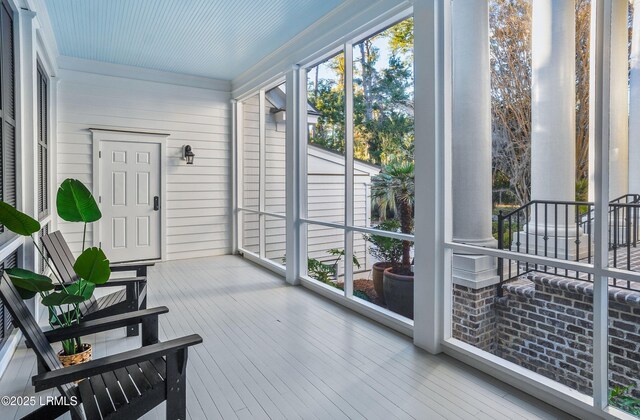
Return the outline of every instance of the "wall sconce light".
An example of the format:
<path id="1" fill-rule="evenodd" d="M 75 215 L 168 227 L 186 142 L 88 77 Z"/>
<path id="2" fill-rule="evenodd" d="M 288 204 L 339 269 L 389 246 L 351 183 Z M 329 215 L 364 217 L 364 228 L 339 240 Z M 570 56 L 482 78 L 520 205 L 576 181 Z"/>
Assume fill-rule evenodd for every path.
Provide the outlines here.
<path id="1" fill-rule="evenodd" d="M 186 145 L 184 146 L 183 147 L 183 154 L 182 159 L 186 160 L 186 164 L 191 165 L 193 164 L 194 159 L 195 155 L 192 150 L 192 148 L 190 145 Z"/>

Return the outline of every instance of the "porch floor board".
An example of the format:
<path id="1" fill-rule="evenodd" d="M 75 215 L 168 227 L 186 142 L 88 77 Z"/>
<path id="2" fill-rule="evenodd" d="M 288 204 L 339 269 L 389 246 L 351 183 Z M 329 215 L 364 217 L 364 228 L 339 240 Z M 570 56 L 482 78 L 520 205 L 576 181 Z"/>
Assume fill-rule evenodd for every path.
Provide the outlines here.
<path id="1" fill-rule="evenodd" d="M 439 419 L 549 419 L 570 417 L 552 407 L 447 356 L 433 356 L 414 347 L 410 339 L 317 295 L 302 287 L 288 287 L 280 277 L 234 255 L 157 264 L 149 273 L 149 307 L 164 305 L 170 308 L 170 313 L 160 317 L 160 335 L 162 340 L 193 333 L 201 334 L 205 343 L 189 350 L 187 402 L 189 419 Z M 21 343 L 0 381 L 0 395 L 54 395 L 53 391 L 35 394 L 29 380 L 36 370 L 34 354 Z M 123 328 L 112 332 L 96 334 L 84 340 L 94 344 L 94 357 L 100 357 L 140 346 L 138 337 L 125 338 Z M 0 407 L 0 419 L 18 418 L 30 412 L 32 407 Z M 146 415 L 145 419 L 164 419 L 164 404 Z"/>

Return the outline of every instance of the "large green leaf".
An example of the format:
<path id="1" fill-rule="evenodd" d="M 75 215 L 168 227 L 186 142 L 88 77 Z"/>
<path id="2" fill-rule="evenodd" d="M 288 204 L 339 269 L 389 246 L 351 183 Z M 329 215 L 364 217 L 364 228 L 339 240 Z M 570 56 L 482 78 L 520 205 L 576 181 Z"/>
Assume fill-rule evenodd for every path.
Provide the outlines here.
<path id="1" fill-rule="evenodd" d="M 82 296 L 85 300 L 89 300 L 92 296 L 97 284 L 82 280 L 79 280 L 66 287 L 67 293 Z"/>
<path id="2" fill-rule="evenodd" d="M 17 290 L 23 299 L 30 299 L 35 296 L 38 292 L 42 292 L 52 290 L 55 288 L 52 281 L 49 277 L 35 273 L 31 271 L 18 268 L 8 268 L 6 271 Z"/>
<path id="3" fill-rule="evenodd" d="M 12 206 L 0 200 L 0 224 L 4 225 L 9 230 L 19 235 L 28 236 L 39 231 L 41 227 L 40 223 L 29 216 L 17 210 Z"/>
<path id="4" fill-rule="evenodd" d="M 109 261 L 106 257 L 103 251 L 100 248 L 94 247 L 85 250 L 77 259 L 74 265 L 74 270 L 79 277 L 89 282 L 96 284 L 102 284 L 107 282 L 111 273 Z"/>
<path id="5" fill-rule="evenodd" d="M 70 293 L 63 291 L 52 293 L 46 296 L 42 300 L 42 304 L 46 306 L 59 306 L 64 305 L 77 304 L 82 302 L 86 300 L 83 296 L 71 294 Z"/>
<path id="6" fill-rule="evenodd" d="M 36 292 L 42 292 L 52 290 L 55 288 L 52 281 L 49 277 L 27 270 L 20 268 L 8 268 L 6 271 L 14 284 L 25 289 Z"/>
<path id="7" fill-rule="evenodd" d="M 57 193 L 57 210 L 58 214 L 63 220 L 71 222 L 82 222 L 89 223 L 94 222 L 100 219 L 102 215 L 94 198 L 91 193 L 83 183 L 75 179 L 66 179 L 60 186 Z"/>

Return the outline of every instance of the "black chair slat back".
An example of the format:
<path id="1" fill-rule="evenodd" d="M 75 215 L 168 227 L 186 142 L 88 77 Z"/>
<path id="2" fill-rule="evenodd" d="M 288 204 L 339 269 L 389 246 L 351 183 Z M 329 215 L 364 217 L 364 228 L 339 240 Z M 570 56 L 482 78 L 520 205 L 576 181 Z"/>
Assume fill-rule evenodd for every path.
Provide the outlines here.
<path id="1" fill-rule="evenodd" d="M 75 259 L 68 245 L 64 239 L 60 231 L 56 231 L 46 235 L 42 238 L 44 247 L 57 272 L 61 276 L 61 280 L 66 283 L 72 283 L 78 280 L 78 278 L 73 267 L 73 263 Z"/>
<path id="2" fill-rule="evenodd" d="M 0 274 L 0 297 L 12 316 L 12 318 L 22 332 L 34 351 L 38 359 L 47 372 L 63 368 L 57 357 L 56 353 L 47 339 L 7 274 L 3 270 Z M 61 394 L 69 398 L 77 395 L 75 386 L 69 385 L 64 385 L 58 388 Z M 70 408 L 78 415 L 82 416 L 79 406 Z"/>
<path id="3" fill-rule="evenodd" d="M 73 264 L 75 259 L 65 239 L 60 231 L 56 231 L 46 235 L 42 238 L 43 244 L 48 256 L 57 272 L 61 277 L 61 279 L 65 284 L 77 281 L 78 277 L 73 268 Z M 80 304 L 80 308 L 84 313 L 88 311 L 90 307 L 94 304 L 96 299 L 92 295 L 91 299 Z"/>

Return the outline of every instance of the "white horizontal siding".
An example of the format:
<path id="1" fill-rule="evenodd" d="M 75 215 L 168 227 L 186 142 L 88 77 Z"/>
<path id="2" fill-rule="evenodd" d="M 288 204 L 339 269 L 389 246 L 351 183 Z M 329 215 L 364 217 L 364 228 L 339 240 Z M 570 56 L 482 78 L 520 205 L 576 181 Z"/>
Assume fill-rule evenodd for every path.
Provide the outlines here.
<path id="1" fill-rule="evenodd" d="M 158 132 L 170 134 L 166 143 L 167 163 L 166 207 L 167 217 L 166 242 L 168 259 L 192 258 L 225 254 L 230 251 L 231 235 L 230 227 L 231 118 L 228 92 L 114 77 L 64 70 L 60 72 L 58 123 L 58 183 L 69 177 L 78 178 L 92 189 L 93 163 L 92 136 L 88 129 L 95 128 Z M 61 222 L 59 226 L 74 252 L 79 252 L 82 244 L 82 225 Z M 196 155 L 194 166 L 187 167 L 180 158 L 183 144 L 191 144 Z M 90 228 L 87 238 L 89 244 L 92 240 L 92 233 Z"/>
<path id="2" fill-rule="evenodd" d="M 309 168 L 308 185 L 308 214 L 310 218 L 332 222 L 343 223 L 345 215 L 344 174 L 344 163 L 330 152 L 312 148 L 308 157 Z M 285 156 L 286 152 L 284 123 L 277 123 L 267 107 L 265 111 L 265 172 L 264 210 L 270 213 L 285 214 L 286 183 L 285 164 Z M 259 164 L 260 153 L 259 132 L 259 99 L 257 94 L 243 102 L 243 185 L 243 208 L 258 210 L 260 177 Z M 331 248 L 344 249 L 344 236 L 342 230 L 311 226 L 308 235 L 309 257 L 331 262 L 335 258 L 326 253 Z M 286 244 L 285 221 L 265 215 L 265 258 L 280 263 L 285 254 Z M 368 214 L 369 210 L 367 190 L 370 184 L 371 169 L 362 164 L 363 168 L 356 168 L 354 191 L 354 221 L 356 226 L 369 226 Z M 245 213 L 242 228 L 243 248 L 255 253 L 259 253 L 260 229 L 258 215 Z M 370 267 L 366 252 L 366 245 L 362 235 L 354 234 L 354 253 L 363 267 Z M 324 154 L 326 158 L 317 157 Z"/>

